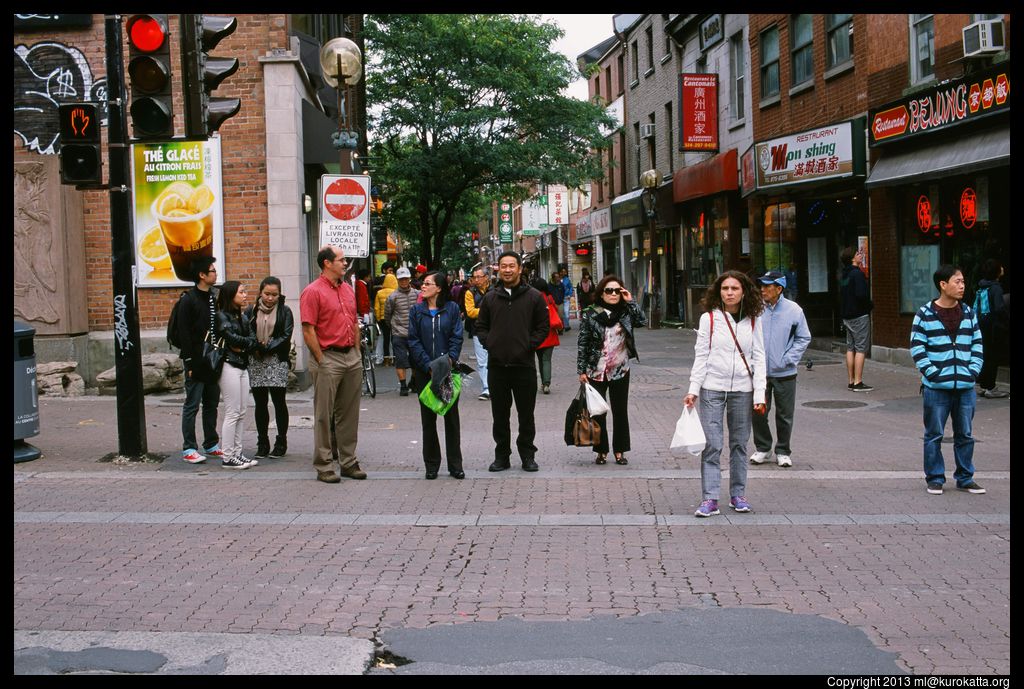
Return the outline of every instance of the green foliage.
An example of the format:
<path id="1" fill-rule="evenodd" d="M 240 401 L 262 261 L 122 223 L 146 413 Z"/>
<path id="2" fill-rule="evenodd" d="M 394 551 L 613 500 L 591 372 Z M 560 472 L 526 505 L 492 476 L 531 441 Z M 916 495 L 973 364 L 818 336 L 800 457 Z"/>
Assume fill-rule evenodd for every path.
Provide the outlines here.
<path id="1" fill-rule="evenodd" d="M 368 105 L 371 119 L 370 134 L 376 166 L 375 178 L 387 191 L 388 207 L 394 216 L 388 226 L 404 229 L 403 236 L 418 234 L 420 257 L 431 267 L 438 265 L 444 253 L 446 235 L 465 233 L 489 213 L 488 201 L 530 182 L 556 183 L 579 187 L 603 176 L 599 151 L 609 146 L 599 128 L 614 124 L 599 105 L 564 97 L 561 92 L 577 75 L 569 58 L 551 51 L 551 43 L 562 35 L 558 26 L 520 15 L 417 15 L 368 15 L 366 28 Z"/>

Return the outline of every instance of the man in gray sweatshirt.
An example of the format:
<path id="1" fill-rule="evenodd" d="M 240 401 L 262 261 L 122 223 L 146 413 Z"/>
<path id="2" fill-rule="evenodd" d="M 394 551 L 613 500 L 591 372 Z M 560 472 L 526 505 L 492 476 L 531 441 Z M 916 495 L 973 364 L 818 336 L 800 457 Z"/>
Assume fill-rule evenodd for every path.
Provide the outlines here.
<path id="1" fill-rule="evenodd" d="M 409 396 L 409 390 L 406 378 L 406 369 L 410 368 L 408 340 L 409 313 L 411 308 L 417 301 L 420 294 L 419 290 L 411 287 L 411 275 L 409 269 L 403 266 L 397 272 L 398 287 L 387 298 L 385 305 L 385 319 L 391 326 L 391 343 L 395 368 L 400 384 L 399 396 Z"/>
<path id="2" fill-rule="evenodd" d="M 777 436 L 775 451 L 778 467 L 792 467 L 790 444 L 795 406 L 797 367 L 812 338 L 803 311 L 795 302 L 786 299 L 781 295 L 787 283 L 784 274 L 777 271 L 770 271 L 758 278 L 766 308 L 761 315 L 766 359 L 766 404 L 769 413 L 774 399 Z M 753 436 L 756 450 L 750 458 L 752 464 L 763 464 L 772 452 L 772 438 L 767 412 L 763 415 L 753 414 Z"/>

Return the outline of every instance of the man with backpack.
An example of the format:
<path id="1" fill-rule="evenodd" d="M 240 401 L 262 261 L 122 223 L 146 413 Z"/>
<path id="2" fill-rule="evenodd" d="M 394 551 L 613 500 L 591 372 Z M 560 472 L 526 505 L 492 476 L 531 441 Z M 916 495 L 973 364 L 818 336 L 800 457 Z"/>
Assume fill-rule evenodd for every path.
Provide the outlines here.
<path id="1" fill-rule="evenodd" d="M 168 339 L 179 348 L 184 370 L 185 400 L 182 413 L 182 456 L 185 463 L 198 464 L 206 461 L 206 456 L 223 457 L 217 430 L 218 407 L 220 392 L 217 375 L 206 367 L 202 356 L 204 341 L 208 335 L 212 336 L 214 326 L 216 294 L 213 288 L 218 278 L 213 256 L 195 259 L 191 265 L 195 286 L 181 295 L 172 312 L 168 330 Z M 204 441 L 202 454 L 197 449 L 195 422 L 201 404 Z"/>
<path id="2" fill-rule="evenodd" d="M 1008 316 L 1002 287 L 999 281 L 1004 272 L 1002 264 L 996 259 L 987 259 L 981 268 L 982 278 L 979 282 L 975 297 L 973 309 L 977 317 L 982 336 L 984 352 L 984 363 L 977 381 L 980 389 L 979 396 L 992 399 L 1007 398 L 1009 394 L 996 388 L 996 375 L 1004 344 L 1008 340 L 1009 330 Z"/>

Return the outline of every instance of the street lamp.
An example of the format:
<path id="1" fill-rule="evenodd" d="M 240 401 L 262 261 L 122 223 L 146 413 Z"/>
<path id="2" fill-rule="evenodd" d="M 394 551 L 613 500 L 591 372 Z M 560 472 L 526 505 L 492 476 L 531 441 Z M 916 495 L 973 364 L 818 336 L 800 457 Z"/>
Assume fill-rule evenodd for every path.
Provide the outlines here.
<path id="1" fill-rule="evenodd" d="M 320 65 L 322 69 L 324 81 L 329 85 L 336 88 L 338 96 L 338 118 L 339 130 L 332 135 L 333 144 L 337 149 L 358 150 L 359 133 L 353 126 L 354 112 L 349 116 L 350 97 L 349 88 L 356 85 L 362 78 L 362 55 L 357 45 L 349 39 L 340 37 L 329 40 L 320 51 Z M 342 156 L 342 173 L 348 172 L 351 167 L 351 157 Z"/>
<path id="2" fill-rule="evenodd" d="M 661 177 L 661 173 L 654 168 L 643 173 L 640 178 L 640 183 L 643 190 L 641 197 L 642 203 L 648 219 L 650 239 L 653 243 L 655 239 L 655 220 L 657 213 L 657 190 Z M 656 304 L 657 300 L 656 296 L 653 292 L 653 257 L 648 260 L 648 293 L 650 297 L 650 306 L 651 312 L 648 320 L 652 329 L 657 329 L 660 324 L 660 310 Z"/>

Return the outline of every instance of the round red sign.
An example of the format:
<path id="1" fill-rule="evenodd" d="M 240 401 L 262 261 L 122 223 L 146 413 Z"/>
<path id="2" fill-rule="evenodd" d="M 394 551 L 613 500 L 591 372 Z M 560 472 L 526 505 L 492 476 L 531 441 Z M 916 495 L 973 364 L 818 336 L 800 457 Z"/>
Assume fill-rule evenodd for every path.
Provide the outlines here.
<path id="1" fill-rule="evenodd" d="M 347 221 L 359 217 L 367 206 L 367 195 L 361 184 L 353 179 L 343 178 L 333 181 L 324 191 L 324 205 L 328 213 L 338 220 Z"/>
<path id="2" fill-rule="evenodd" d="M 976 194 L 972 188 L 968 187 L 963 190 L 960 202 L 960 217 L 963 227 L 969 229 L 973 227 L 976 221 L 977 215 L 977 211 Z"/>
<path id="3" fill-rule="evenodd" d="M 917 219 L 920 230 L 927 232 L 931 225 L 931 206 L 929 198 L 923 195 L 919 197 L 917 205 Z"/>

